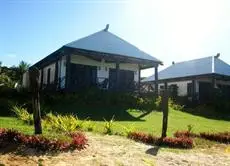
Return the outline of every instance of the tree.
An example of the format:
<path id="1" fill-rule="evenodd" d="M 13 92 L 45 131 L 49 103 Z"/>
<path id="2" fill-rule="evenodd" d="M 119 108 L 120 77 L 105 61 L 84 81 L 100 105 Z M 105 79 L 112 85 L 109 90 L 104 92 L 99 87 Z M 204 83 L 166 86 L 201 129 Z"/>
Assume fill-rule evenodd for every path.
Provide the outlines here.
<path id="1" fill-rule="evenodd" d="M 21 61 L 18 66 L 17 68 L 16 66 L 16 71 L 18 75 L 18 81 L 21 82 L 22 82 L 22 78 L 24 73 L 29 69 L 30 65 L 31 64 L 26 63 L 25 61 Z"/>

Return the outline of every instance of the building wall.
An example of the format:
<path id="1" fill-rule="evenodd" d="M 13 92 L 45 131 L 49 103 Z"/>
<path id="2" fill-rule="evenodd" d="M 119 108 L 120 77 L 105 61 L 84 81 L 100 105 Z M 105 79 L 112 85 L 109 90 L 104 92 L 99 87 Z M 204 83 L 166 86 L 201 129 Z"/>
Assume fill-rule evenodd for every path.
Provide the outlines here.
<path id="1" fill-rule="evenodd" d="M 188 83 L 192 83 L 192 81 L 190 80 L 188 81 L 182 81 L 172 82 L 168 83 L 168 86 L 175 84 L 178 86 L 178 96 L 186 96 L 187 94 L 187 85 Z M 164 84 L 162 83 L 158 85 L 160 91 L 162 89 L 161 87 L 162 85 L 164 88 Z M 196 90 L 199 90 L 199 88 L 196 88 Z"/>
<path id="2" fill-rule="evenodd" d="M 62 56 L 60 60 L 58 62 L 58 76 L 60 83 L 60 87 L 61 89 L 65 88 L 65 82 L 66 68 L 66 57 L 64 56 Z"/>
<path id="3" fill-rule="evenodd" d="M 114 63 L 108 63 L 103 60 L 101 62 L 99 61 L 93 60 L 84 56 L 78 55 L 72 55 L 71 58 L 71 63 L 86 65 L 93 66 L 97 66 L 97 75 L 99 82 L 103 81 L 104 79 L 109 78 L 109 68 L 114 69 L 116 68 L 116 64 Z M 120 69 L 123 70 L 127 70 L 134 71 L 134 81 L 138 82 L 138 66 L 137 64 L 121 63 L 120 65 Z"/>
<path id="4" fill-rule="evenodd" d="M 50 69 L 50 82 L 51 84 L 54 83 L 55 77 L 55 63 L 53 63 L 43 68 L 43 84 L 47 84 L 47 81 L 48 69 Z"/>
<path id="5" fill-rule="evenodd" d="M 22 86 L 25 88 L 29 88 L 29 73 L 27 70 L 23 75 Z"/>

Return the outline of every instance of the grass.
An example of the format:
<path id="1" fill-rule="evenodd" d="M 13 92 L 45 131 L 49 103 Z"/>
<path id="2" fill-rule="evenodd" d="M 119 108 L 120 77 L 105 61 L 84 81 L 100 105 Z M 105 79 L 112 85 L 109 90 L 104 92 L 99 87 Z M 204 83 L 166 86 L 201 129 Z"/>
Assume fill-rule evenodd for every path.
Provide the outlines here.
<path id="1" fill-rule="evenodd" d="M 177 111 L 170 109 L 169 113 L 168 122 L 168 136 L 173 136 L 173 133 L 179 130 L 187 130 L 187 125 L 192 125 L 193 127 L 192 131 L 196 133 L 203 132 L 215 132 L 230 131 L 230 121 L 219 120 L 209 119 L 203 117 L 190 114 L 185 112 Z M 114 117 L 115 121 L 112 124 L 112 132 L 118 134 L 124 134 L 127 129 L 132 128 L 132 130 L 139 131 L 156 135 L 160 136 L 161 132 L 162 122 L 162 113 L 154 111 L 147 114 L 143 117 L 144 112 L 133 110 L 127 110 L 125 114 L 129 114 L 129 116 L 137 120 L 115 120 L 121 117 Z M 13 128 L 17 130 L 21 131 L 27 134 L 33 134 L 33 126 L 29 126 L 20 121 L 15 118 L 11 117 L 0 117 L 0 128 Z M 101 120 L 92 120 L 91 118 L 91 123 L 94 123 L 94 132 L 104 133 L 105 123 L 101 114 Z M 44 135 L 50 135 L 54 134 L 54 136 L 59 133 L 50 133 L 44 129 Z M 87 123 L 82 118 L 83 126 L 87 131 Z M 108 117 L 107 120 L 111 120 Z"/>
<path id="2" fill-rule="evenodd" d="M 219 120 L 208 119 L 203 117 L 192 115 L 188 113 L 182 112 L 180 111 L 170 110 L 168 120 L 168 132 L 167 132 L 169 136 L 173 136 L 173 133 L 177 131 L 178 130 L 187 130 L 187 126 L 192 124 L 193 128 L 193 132 L 197 133 L 202 132 L 213 132 L 230 131 L 230 123 L 229 121 Z M 152 133 L 152 134 L 160 136 L 161 132 L 162 122 L 162 114 L 163 113 L 154 111 L 136 121 L 116 121 L 116 116 L 114 117 L 115 121 L 114 123 L 113 121 L 112 129 L 114 133 L 121 133 L 121 134 L 125 132 L 125 128 L 133 128 L 137 131 L 141 131 L 147 133 Z M 102 121 L 94 121 L 95 123 L 95 131 L 100 133 L 103 132 L 105 123 Z M 127 111 L 130 115 L 136 118 L 142 115 L 144 113 L 142 112 L 141 112 L 129 110 L 130 111 Z"/>

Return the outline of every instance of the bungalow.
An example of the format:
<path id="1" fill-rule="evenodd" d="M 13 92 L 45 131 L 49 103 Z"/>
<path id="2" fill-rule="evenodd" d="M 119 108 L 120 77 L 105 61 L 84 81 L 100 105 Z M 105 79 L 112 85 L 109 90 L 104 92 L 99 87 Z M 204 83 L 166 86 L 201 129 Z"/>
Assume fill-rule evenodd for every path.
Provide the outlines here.
<path id="1" fill-rule="evenodd" d="M 140 70 L 153 67 L 157 73 L 158 66 L 163 63 L 159 60 L 140 50 L 136 47 L 108 31 L 109 25 L 107 24 L 105 29 L 75 41 L 68 43 L 35 64 L 33 66 L 38 68 L 40 73 L 39 83 L 41 89 L 51 88 L 53 90 L 61 90 L 74 91 L 95 86 L 103 89 L 120 90 L 133 90 L 140 85 Z M 28 88 L 28 72 L 23 75 L 23 86 Z"/>
<path id="2" fill-rule="evenodd" d="M 158 77 L 159 89 L 164 89 L 164 84 L 169 85 L 171 88 L 176 87 L 178 96 L 187 96 L 192 99 L 203 101 L 207 101 L 211 96 L 214 89 L 218 89 L 220 90 L 230 97 L 230 66 L 219 58 L 220 54 L 215 55 L 217 56 L 212 56 L 193 60 L 176 63 L 173 62 L 172 65 L 158 73 Z M 154 75 L 142 80 L 143 84 L 150 86 L 153 90 L 155 89 L 151 87 L 156 83 Z"/>

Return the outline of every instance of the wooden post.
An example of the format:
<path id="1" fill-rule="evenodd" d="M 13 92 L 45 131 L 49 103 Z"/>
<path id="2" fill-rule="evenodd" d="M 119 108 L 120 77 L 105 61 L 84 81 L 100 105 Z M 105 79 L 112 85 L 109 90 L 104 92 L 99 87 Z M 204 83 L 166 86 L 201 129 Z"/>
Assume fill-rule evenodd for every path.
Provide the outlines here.
<path id="1" fill-rule="evenodd" d="M 43 86 L 43 77 L 44 71 L 42 67 L 41 70 L 41 79 L 40 86 L 40 90 L 42 90 Z"/>
<path id="2" fill-rule="evenodd" d="M 70 67 L 71 64 L 70 59 L 70 55 L 67 55 L 66 58 L 66 68 L 65 83 L 65 87 L 67 91 L 69 90 L 70 86 L 70 79 L 71 75 L 70 70 L 71 70 Z"/>
<path id="3" fill-rule="evenodd" d="M 156 98 L 157 98 L 159 94 L 158 91 L 158 66 L 155 66 L 155 92 Z"/>
<path id="4" fill-rule="evenodd" d="M 140 65 L 138 65 L 138 91 L 139 95 L 141 91 L 141 72 Z"/>
<path id="5" fill-rule="evenodd" d="M 162 108 L 163 114 L 162 129 L 162 135 L 161 137 L 163 138 L 167 136 L 167 132 L 168 118 L 168 93 L 167 82 L 165 82 L 165 87 L 162 98 Z"/>
<path id="6" fill-rule="evenodd" d="M 42 134 L 41 118 L 40 107 L 39 89 L 39 70 L 35 67 L 29 70 L 30 89 L 32 93 L 32 102 L 33 114 L 34 124 L 34 128 L 35 134 Z"/>
<path id="7" fill-rule="evenodd" d="M 120 84 L 120 79 L 119 81 L 120 77 L 120 70 L 119 63 L 117 60 L 116 65 L 116 89 L 118 92 Z"/>

